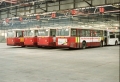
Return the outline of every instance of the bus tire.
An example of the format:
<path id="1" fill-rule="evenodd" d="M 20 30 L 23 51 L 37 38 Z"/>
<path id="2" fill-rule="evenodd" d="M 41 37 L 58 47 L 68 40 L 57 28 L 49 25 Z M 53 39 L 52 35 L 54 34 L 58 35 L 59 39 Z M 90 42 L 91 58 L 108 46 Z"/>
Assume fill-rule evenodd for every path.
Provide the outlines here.
<path id="1" fill-rule="evenodd" d="M 21 46 L 23 48 L 26 46 Z"/>
<path id="2" fill-rule="evenodd" d="M 118 43 L 119 42 L 115 41 L 115 45 L 118 45 Z"/>
<path id="3" fill-rule="evenodd" d="M 82 49 L 85 49 L 86 47 L 86 42 L 82 42 Z"/>

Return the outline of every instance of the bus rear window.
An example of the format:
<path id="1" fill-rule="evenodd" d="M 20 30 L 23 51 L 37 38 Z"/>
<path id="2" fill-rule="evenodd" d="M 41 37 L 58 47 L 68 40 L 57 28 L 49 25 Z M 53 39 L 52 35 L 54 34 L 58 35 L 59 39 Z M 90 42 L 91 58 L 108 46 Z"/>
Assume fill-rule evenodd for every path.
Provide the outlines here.
<path id="1" fill-rule="evenodd" d="M 69 36 L 69 29 L 57 29 L 57 36 Z"/>
<path id="2" fill-rule="evenodd" d="M 39 30 L 38 32 L 38 36 L 48 36 L 48 30 L 44 29 L 43 30 Z"/>
<path id="3" fill-rule="evenodd" d="M 34 32 L 30 30 L 28 30 L 24 32 L 24 36 L 33 36 L 34 34 Z"/>

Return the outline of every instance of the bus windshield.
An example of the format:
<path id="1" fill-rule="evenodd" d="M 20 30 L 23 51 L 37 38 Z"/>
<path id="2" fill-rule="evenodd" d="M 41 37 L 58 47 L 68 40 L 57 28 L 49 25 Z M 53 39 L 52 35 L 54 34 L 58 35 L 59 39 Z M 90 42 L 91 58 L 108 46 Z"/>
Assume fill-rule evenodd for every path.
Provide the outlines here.
<path id="1" fill-rule="evenodd" d="M 24 36 L 38 36 L 38 30 L 28 30 L 24 32 Z"/>
<path id="2" fill-rule="evenodd" d="M 15 33 L 13 31 L 9 31 L 8 33 L 7 31 L 7 37 L 10 38 L 15 36 Z"/>
<path id="3" fill-rule="evenodd" d="M 40 30 L 38 30 L 38 36 L 48 36 L 48 30 L 44 29 Z"/>
<path id="4" fill-rule="evenodd" d="M 69 29 L 64 28 L 62 29 L 57 29 L 57 36 L 69 36 Z"/>

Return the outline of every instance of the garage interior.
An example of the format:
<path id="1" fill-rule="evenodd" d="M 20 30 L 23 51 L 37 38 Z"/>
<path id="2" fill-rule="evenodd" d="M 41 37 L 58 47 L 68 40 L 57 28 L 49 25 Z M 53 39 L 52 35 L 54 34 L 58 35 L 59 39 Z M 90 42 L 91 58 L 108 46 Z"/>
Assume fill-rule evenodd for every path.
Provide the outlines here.
<path id="1" fill-rule="evenodd" d="M 115 46 L 96 47 L 84 49 L 67 49 L 49 48 L 27 47 L 21 48 L 23 47 L 15 46 L 7 46 L 6 44 L 7 32 L 8 30 L 17 29 L 28 29 L 36 27 L 39 28 L 43 28 L 52 27 L 56 28 L 69 27 L 82 27 L 103 29 L 116 30 L 120 30 L 120 25 L 119 27 L 120 19 L 120 1 L 118 0 L 0 0 L 0 82 L 119 82 L 119 55 L 120 47 L 119 45 Z M 54 14 L 55 12 L 55 16 L 54 18 Z"/>

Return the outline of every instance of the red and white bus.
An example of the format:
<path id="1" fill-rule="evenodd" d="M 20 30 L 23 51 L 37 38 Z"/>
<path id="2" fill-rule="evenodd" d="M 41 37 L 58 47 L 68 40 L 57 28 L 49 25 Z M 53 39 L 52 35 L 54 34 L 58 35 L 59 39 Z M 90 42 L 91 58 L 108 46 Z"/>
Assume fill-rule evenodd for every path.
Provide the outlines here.
<path id="1" fill-rule="evenodd" d="M 103 30 L 93 29 L 89 28 L 91 29 L 87 28 L 75 28 L 69 27 L 71 28 L 58 28 L 56 31 L 56 45 L 57 47 L 70 48 L 81 48 L 86 49 L 84 48 L 88 47 L 103 46 Z"/>
<path id="2" fill-rule="evenodd" d="M 113 29 L 109 30 L 105 30 L 104 33 L 104 45 L 116 45 L 120 44 L 120 30 L 116 29 Z"/>
<path id="3" fill-rule="evenodd" d="M 24 30 L 22 29 L 14 29 L 12 30 L 8 30 L 7 33 L 7 45 L 10 46 L 20 46 L 24 47 Z"/>
<path id="4" fill-rule="evenodd" d="M 38 28 L 29 28 L 31 29 L 26 29 L 24 33 L 24 45 L 27 46 L 37 46 L 37 40 L 38 32 Z"/>
<path id="5" fill-rule="evenodd" d="M 56 42 L 55 44 L 56 41 L 56 37 L 55 39 L 56 33 L 56 29 L 55 28 L 51 28 L 47 27 L 49 28 L 45 27 L 47 28 L 40 28 L 38 31 L 38 35 L 37 42 L 38 46 L 49 47 L 56 47 Z"/>

